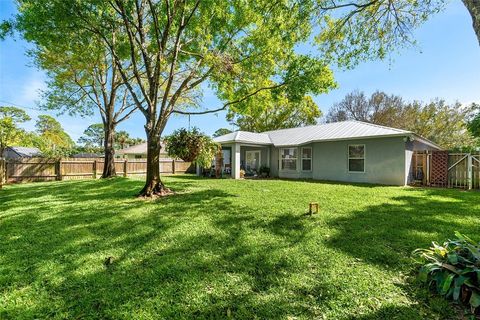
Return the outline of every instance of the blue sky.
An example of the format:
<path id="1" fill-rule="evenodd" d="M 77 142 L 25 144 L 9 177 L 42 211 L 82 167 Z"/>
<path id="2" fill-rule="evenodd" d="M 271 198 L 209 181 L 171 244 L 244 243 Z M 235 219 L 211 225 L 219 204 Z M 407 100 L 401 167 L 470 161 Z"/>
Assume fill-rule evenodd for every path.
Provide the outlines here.
<path id="1" fill-rule="evenodd" d="M 353 70 L 335 70 L 335 76 L 340 88 L 314 98 L 325 114 L 333 103 L 339 101 L 348 93 L 356 89 L 364 91 L 368 94 L 378 89 L 386 92 L 400 95 L 406 99 L 428 101 L 437 97 L 443 98 L 450 102 L 460 101 L 462 103 L 480 102 L 480 47 L 472 29 L 470 16 L 460 0 L 453 0 L 447 7 L 445 11 L 433 17 L 414 33 L 419 47 L 406 49 L 392 55 L 393 61 L 374 61 L 363 63 Z M 45 74 L 34 67 L 25 53 L 29 44 L 17 38 L 0 42 L 0 105 L 10 104 L 30 108 L 37 108 L 36 102 L 39 98 L 38 91 L 45 87 Z M 60 121 L 67 132 L 76 140 L 90 124 L 100 122 L 98 117 L 74 118 L 67 116 L 59 116 L 49 113 Z M 225 113 L 200 116 L 191 116 L 191 125 L 196 126 L 209 135 L 221 127 L 231 127 L 225 120 Z M 119 127 L 135 136 L 144 138 L 143 117 L 137 114 Z M 165 132 L 167 134 L 178 128 L 188 126 L 188 118 L 184 116 L 171 117 Z M 10 17 L 16 10 L 12 0 L 0 0 L 0 20 Z M 219 103 L 212 93 L 207 91 L 204 95 L 204 107 L 218 107 Z M 24 126 L 28 129 L 33 129 L 35 116 L 48 112 L 26 109 L 34 120 Z"/>

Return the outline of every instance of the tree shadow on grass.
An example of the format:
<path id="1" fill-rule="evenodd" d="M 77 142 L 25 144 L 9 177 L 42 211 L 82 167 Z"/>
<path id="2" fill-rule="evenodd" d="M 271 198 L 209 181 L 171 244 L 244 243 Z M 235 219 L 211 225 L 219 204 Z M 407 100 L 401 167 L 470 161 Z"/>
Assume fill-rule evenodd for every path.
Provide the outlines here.
<path id="1" fill-rule="evenodd" d="M 305 313 L 309 307 L 297 304 L 302 298 L 262 300 L 263 296 L 283 285 L 282 280 L 294 273 L 298 267 L 295 261 L 280 252 L 291 243 L 298 242 L 307 232 L 305 224 L 287 213 L 266 219 L 257 227 L 251 217 L 257 213 L 253 210 L 233 204 L 229 193 L 218 189 L 196 190 L 188 192 L 188 184 L 170 183 L 176 189 L 185 191 L 171 197 L 149 202 L 128 198 L 139 185 L 137 181 L 115 179 L 110 181 L 74 182 L 30 186 L 28 194 L 23 195 L 23 187 L 1 195 L 7 205 L 0 221 L 0 286 L 4 288 L 3 297 L 7 302 L 18 298 L 20 303 L 9 303 L 0 309 L 0 318 L 130 318 L 134 316 L 147 317 L 158 315 L 165 318 L 192 317 L 222 318 L 232 313 L 239 317 L 250 317 L 254 314 L 266 317 L 279 317 L 288 313 Z M 304 290 L 300 285 L 296 290 L 312 292 L 327 291 L 319 285 Z M 18 196 L 27 205 L 18 209 Z M 112 261 L 105 265 L 105 258 L 110 256 Z M 250 240 L 257 237 L 258 243 Z"/>

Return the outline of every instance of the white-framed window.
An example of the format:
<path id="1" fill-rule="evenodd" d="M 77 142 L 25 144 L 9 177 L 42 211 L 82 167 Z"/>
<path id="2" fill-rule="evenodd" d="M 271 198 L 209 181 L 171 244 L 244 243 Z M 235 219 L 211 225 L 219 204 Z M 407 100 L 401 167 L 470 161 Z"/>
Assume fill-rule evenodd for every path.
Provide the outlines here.
<path id="1" fill-rule="evenodd" d="M 357 173 L 361 173 L 365 172 L 365 145 L 363 144 L 357 144 L 355 145 L 348 145 L 348 171 L 350 172 Z"/>
<path id="2" fill-rule="evenodd" d="M 302 167 L 302 171 L 311 171 L 312 169 L 312 148 L 310 147 L 302 147 L 301 150 Z"/>
<path id="3" fill-rule="evenodd" d="M 297 169 L 297 148 L 281 148 L 280 150 L 281 170 L 285 170 L 296 171 Z"/>

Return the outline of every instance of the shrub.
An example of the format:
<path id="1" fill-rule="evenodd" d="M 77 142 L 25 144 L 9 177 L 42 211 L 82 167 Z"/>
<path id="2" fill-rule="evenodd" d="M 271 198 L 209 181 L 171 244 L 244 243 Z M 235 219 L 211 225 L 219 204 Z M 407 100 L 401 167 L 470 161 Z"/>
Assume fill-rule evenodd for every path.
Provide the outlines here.
<path id="1" fill-rule="evenodd" d="M 414 254 L 420 257 L 423 264 L 420 270 L 419 277 L 423 282 L 428 282 L 430 287 L 435 289 L 438 293 L 446 298 L 456 301 L 460 301 L 470 306 L 473 313 L 480 311 L 480 243 L 476 243 L 471 239 L 455 231 L 456 239 L 446 241 L 442 246 L 434 242 L 429 249 L 418 249 L 414 251 Z"/>
<path id="2" fill-rule="evenodd" d="M 196 128 L 189 130 L 182 128 L 183 129 L 176 130 L 170 135 L 165 138 L 168 154 L 172 157 L 179 158 L 187 162 L 194 162 L 203 168 L 207 168 L 211 166 L 212 161 L 220 146 L 209 137 L 202 133 Z"/>

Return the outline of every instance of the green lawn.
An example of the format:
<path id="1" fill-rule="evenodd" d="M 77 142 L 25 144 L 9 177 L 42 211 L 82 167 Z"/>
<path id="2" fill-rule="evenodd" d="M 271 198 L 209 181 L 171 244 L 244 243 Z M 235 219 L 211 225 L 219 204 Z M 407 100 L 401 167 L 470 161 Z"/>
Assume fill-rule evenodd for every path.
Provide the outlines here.
<path id="1" fill-rule="evenodd" d="M 167 184 L 178 194 L 154 201 L 144 201 L 133 197 L 142 185 L 142 181 L 119 178 L 107 181 L 74 181 L 12 185 L 0 189 L 0 319 L 88 318 L 117 319 L 202 318 L 228 318 L 405 319 L 441 319 L 458 318 L 460 313 L 440 298 L 431 297 L 426 290 L 417 288 L 414 277 L 415 266 L 411 258 L 411 251 L 418 247 L 427 247 L 432 240 L 443 241 L 458 230 L 478 240 L 480 233 L 480 193 L 435 189 L 423 189 L 277 180 L 246 181 L 203 179 L 187 176 L 166 178 Z M 305 215 L 309 201 L 319 201 L 321 213 L 312 217 Z M 113 257 L 111 264 L 105 265 L 106 257 Z"/>

